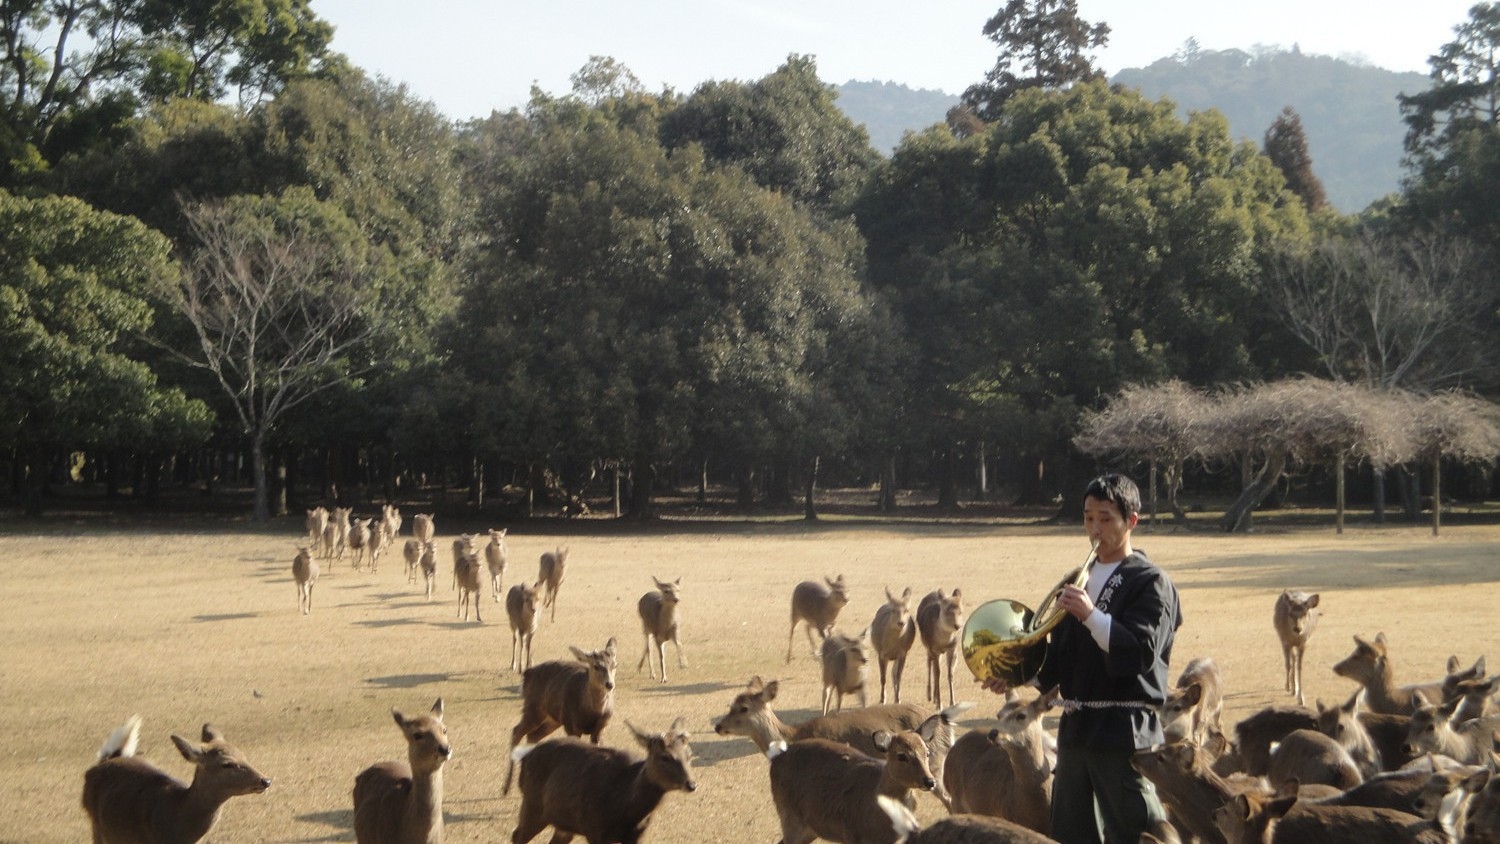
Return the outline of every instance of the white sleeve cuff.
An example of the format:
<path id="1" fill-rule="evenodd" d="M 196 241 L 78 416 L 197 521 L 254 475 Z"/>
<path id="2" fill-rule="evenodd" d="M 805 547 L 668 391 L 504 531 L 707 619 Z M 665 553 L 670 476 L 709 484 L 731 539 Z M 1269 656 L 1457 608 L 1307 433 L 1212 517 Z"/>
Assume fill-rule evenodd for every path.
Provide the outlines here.
<path id="1" fill-rule="evenodd" d="M 1090 613 L 1083 622 L 1102 651 L 1108 654 L 1112 620 L 1111 616 L 1103 612 L 1096 607 Z"/>

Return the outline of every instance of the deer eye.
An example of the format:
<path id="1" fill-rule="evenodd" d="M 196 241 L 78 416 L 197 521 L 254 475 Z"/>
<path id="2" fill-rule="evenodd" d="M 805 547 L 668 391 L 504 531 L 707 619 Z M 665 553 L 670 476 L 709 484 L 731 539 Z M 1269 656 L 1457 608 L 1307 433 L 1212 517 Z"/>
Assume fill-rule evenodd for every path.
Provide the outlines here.
<path id="1" fill-rule="evenodd" d="M 898 753 L 896 759 L 900 762 L 906 762 L 910 761 L 910 757 L 905 753 Z"/>
<path id="2" fill-rule="evenodd" d="M 413 738 L 416 740 L 424 740 L 428 734 L 424 731 L 418 731 L 413 733 Z"/>

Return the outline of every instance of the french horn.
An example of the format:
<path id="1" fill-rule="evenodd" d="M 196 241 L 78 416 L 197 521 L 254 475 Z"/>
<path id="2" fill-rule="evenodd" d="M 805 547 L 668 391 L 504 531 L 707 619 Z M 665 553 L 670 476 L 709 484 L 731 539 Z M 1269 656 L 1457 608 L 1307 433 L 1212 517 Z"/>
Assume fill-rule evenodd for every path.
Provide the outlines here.
<path id="1" fill-rule="evenodd" d="M 981 604 L 971 612 L 963 628 L 960 645 L 965 664 L 979 681 L 1001 680 L 1010 688 L 1025 685 L 1035 678 L 1045 661 L 1047 637 L 1067 614 L 1056 602 L 1067 585 L 1083 588 L 1097 559 L 1097 542 L 1092 545 L 1084 564 L 1073 570 L 1052 589 L 1035 611 L 1019 601 L 1011 599 L 996 599 Z"/>

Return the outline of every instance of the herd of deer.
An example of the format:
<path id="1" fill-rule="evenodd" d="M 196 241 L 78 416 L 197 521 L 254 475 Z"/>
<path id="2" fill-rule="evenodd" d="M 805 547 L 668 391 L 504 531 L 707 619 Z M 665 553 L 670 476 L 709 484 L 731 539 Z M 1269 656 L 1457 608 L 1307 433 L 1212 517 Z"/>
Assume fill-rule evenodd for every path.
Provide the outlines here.
<path id="1" fill-rule="evenodd" d="M 1298 705 L 1269 707 L 1238 722 L 1230 738 L 1221 722 L 1223 691 L 1219 669 L 1211 658 L 1192 659 L 1159 712 L 1168 743 L 1136 754 L 1132 764 L 1154 785 L 1171 819 L 1142 835 L 1142 842 L 1204 841 L 1213 844 L 1305 844 L 1410 842 L 1500 844 L 1500 758 L 1496 754 L 1498 677 L 1486 678 L 1483 657 L 1467 670 L 1451 657 L 1443 680 L 1415 686 L 1397 686 L 1383 633 L 1365 641 L 1332 669 L 1361 687 L 1344 705 L 1304 707 L 1301 679 L 1303 654 L 1317 624 L 1319 596 L 1288 590 L 1277 599 L 1272 616 L 1286 661 L 1286 688 Z M 1051 777 L 1057 748 L 1043 721 L 1059 698 L 1056 688 L 1024 701 L 1012 693 L 997 714 L 999 728 L 958 733 L 955 724 L 973 704 L 955 702 L 952 671 L 966 613 L 960 590 L 929 592 L 912 610 L 912 589 L 891 593 L 859 636 L 842 635 L 834 626 L 850 595 L 843 576 L 799 583 L 792 592 L 787 661 L 792 662 L 796 627 L 802 623 L 823 671 L 823 714 L 796 725 L 783 723 L 771 708 L 781 684 L 754 677 L 713 724 L 716 734 L 747 737 L 769 760 L 769 788 L 785 844 L 914 842 L 972 844 L 1049 842 Z M 627 727 L 645 757 L 600 744 L 615 709 L 617 645 L 613 636 L 599 651 L 570 647 L 574 659 L 531 664 L 531 640 L 544 607 L 554 617 L 568 549 L 542 554 L 537 582 L 513 585 L 505 600 L 512 627 L 512 669 L 521 672 L 522 712 L 510 735 L 510 762 L 501 793 L 518 784 L 522 800 L 511 842 L 525 844 L 550 825 L 556 842 L 582 836 L 592 844 L 638 841 L 667 791 L 695 791 L 689 733 L 682 717 L 660 734 Z M 196 773 L 188 786 L 133 755 L 140 720 L 133 718 L 108 738 L 85 778 L 83 801 L 97 842 L 194 842 L 206 835 L 229 797 L 265 791 L 272 784 L 209 724 L 198 743 L 171 736 Z M 442 841 L 442 769 L 451 753 L 440 697 L 430 712 L 412 718 L 391 710 L 407 742 L 408 761 L 378 763 L 357 775 L 353 792 L 355 837 L 362 844 L 435 844 Z M 637 602 L 646 646 L 639 664 L 666 683 L 665 641 L 676 644 L 679 668 L 687 665 L 677 633 L 681 582 L 653 579 L 656 587 Z M 479 607 L 479 554 L 468 534 L 453 544 L 461 614 Z M 900 701 L 905 657 L 919 638 L 929 658 L 925 705 Z M 418 515 L 407 551 L 408 579 L 420 568 L 432 589 L 432 518 Z M 304 545 L 293 564 L 301 611 L 307 613 L 318 561 Z M 492 530 L 484 553 L 496 602 L 507 559 L 503 531 Z M 916 791 L 933 793 L 953 814 L 923 829 L 912 814 Z M 869 650 L 880 667 L 879 704 L 864 705 Z M 860 708 L 842 709 L 847 694 L 858 695 Z M 309 535 L 325 536 L 330 524 L 312 524 Z M 948 706 L 943 709 L 943 664 L 947 664 Z"/>

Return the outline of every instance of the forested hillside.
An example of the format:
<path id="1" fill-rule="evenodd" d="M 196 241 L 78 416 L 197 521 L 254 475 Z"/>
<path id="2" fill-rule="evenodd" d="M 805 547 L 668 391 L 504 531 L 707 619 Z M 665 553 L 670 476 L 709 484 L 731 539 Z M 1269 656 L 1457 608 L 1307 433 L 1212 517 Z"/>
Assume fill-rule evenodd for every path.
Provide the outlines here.
<path id="1" fill-rule="evenodd" d="M 1231 136 L 1261 143 L 1264 133 L 1284 107 L 1290 105 L 1301 117 L 1316 174 L 1322 181 L 1332 204 L 1345 213 L 1357 212 L 1400 187 L 1403 132 L 1396 96 L 1425 91 L 1431 82 L 1424 74 L 1395 72 L 1325 56 L 1307 55 L 1294 50 L 1253 53 L 1237 50 L 1195 52 L 1162 59 L 1144 68 L 1126 68 L 1113 76 L 1115 82 L 1139 89 L 1149 98 L 1166 97 L 1176 103 L 1182 115 L 1214 107 L 1229 120 Z M 940 121 L 960 97 L 937 90 L 908 88 L 896 82 L 850 81 L 839 86 L 838 104 L 855 122 L 865 125 L 875 148 L 888 155 L 906 131 L 918 131 Z"/>

